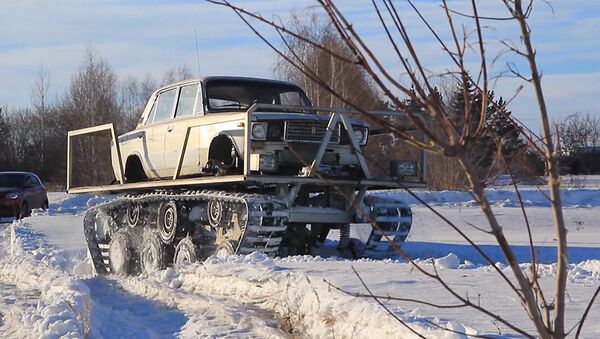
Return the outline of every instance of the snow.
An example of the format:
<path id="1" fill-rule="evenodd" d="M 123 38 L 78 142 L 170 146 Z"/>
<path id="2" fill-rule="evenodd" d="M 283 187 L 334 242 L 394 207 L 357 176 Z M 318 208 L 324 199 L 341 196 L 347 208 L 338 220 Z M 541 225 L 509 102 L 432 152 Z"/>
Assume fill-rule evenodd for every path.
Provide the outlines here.
<path id="1" fill-rule="evenodd" d="M 435 266 L 446 269 L 456 269 L 458 268 L 460 264 L 460 260 L 458 256 L 457 255 L 453 253 L 449 253 L 449 254 L 443 257 L 438 258 L 434 260 Z"/>
<path id="2" fill-rule="evenodd" d="M 275 338 L 302 337 L 376 338 L 381 337 L 414 338 L 413 330 L 428 338 L 463 338 L 476 335 L 511 338 L 519 336 L 515 331 L 470 308 L 443 309 L 404 300 L 392 300 L 388 296 L 421 300 L 446 305 L 458 304 L 456 300 L 435 281 L 426 277 L 397 256 L 382 260 L 365 259 L 355 260 L 301 256 L 274 259 L 257 252 L 245 256 L 211 257 L 203 262 L 185 266 L 178 271 L 168 269 L 136 277 L 94 275 L 87 254 L 81 225 L 85 208 L 107 200 L 110 196 L 72 195 L 51 192 L 49 211 L 35 211 L 32 216 L 23 220 L 0 224 L 0 337 L 80 338 L 215 337 Z M 451 287 L 528 332 L 534 331 L 513 292 L 499 279 L 494 267 L 464 241 L 460 235 L 407 193 L 383 191 L 376 196 L 391 197 L 408 202 L 413 210 L 414 225 L 407 241 L 402 247 L 426 271 L 439 273 Z M 600 225 L 597 220 L 600 210 L 600 178 L 565 178 L 568 185 L 563 194 L 570 246 L 566 327 L 576 324 L 600 282 Z M 476 241 L 502 272 L 512 276 L 493 238 L 479 229 L 485 227 L 485 219 L 469 194 L 462 192 L 435 192 L 419 191 L 418 195 Z M 556 271 L 552 219 L 543 187 L 524 186 L 522 190 L 533 236 L 535 260 L 541 286 L 550 294 Z M 504 185 L 488 191 L 494 210 L 524 270 L 528 272 L 533 264 L 525 225 L 513 188 Z M 600 337 L 600 313 L 594 304 L 582 333 L 583 339 Z M 355 297 L 351 293 L 367 293 L 367 287 L 381 299 L 393 316 L 370 297 Z M 355 226 L 355 234 L 365 230 Z"/>

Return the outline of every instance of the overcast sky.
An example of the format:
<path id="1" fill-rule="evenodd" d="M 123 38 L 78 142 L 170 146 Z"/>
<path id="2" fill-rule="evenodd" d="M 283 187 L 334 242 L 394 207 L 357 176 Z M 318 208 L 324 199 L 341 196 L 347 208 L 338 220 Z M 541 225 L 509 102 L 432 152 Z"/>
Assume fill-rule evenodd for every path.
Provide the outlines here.
<path id="1" fill-rule="evenodd" d="M 81 64 L 85 47 L 90 46 L 111 65 L 121 81 L 130 75 L 141 79 L 147 72 L 159 80 L 165 71 L 186 64 L 193 71 L 202 75 L 234 75 L 272 77 L 273 53 L 230 10 L 196 0 L 0 0 L 0 106 L 29 106 L 32 87 L 42 66 L 49 76 L 51 97 L 61 96 L 73 75 Z M 534 42 L 538 50 L 539 64 L 544 73 L 544 87 L 549 107 L 554 119 L 561 119 L 575 112 L 600 115 L 596 102 L 600 95 L 600 1 L 580 0 L 551 0 L 552 9 L 538 0 L 531 22 Z M 369 0 L 344 0 L 339 2 L 345 12 L 373 49 L 381 55 L 386 66 L 402 81 L 399 64 L 386 43 L 384 32 L 379 28 Z M 415 16 L 405 8 L 404 1 L 398 0 L 398 4 L 426 65 L 433 72 L 442 72 L 451 64 Z M 301 10 L 316 4 L 313 0 L 239 0 L 233 2 L 271 18 L 276 14 L 284 20 L 292 9 Z M 525 90 L 510 104 L 511 111 L 535 131 L 539 130 L 531 90 Z M 503 38 L 511 38 L 518 43 L 514 23 L 494 21 L 485 33 L 490 40 L 489 55 L 499 52 L 499 45 L 493 42 Z M 447 32 L 439 1 L 420 1 L 416 4 L 441 32 Z M 519 84 L 517 80 L 503 79 L 495 83 L 497 96 L 511 97 Z M 483 15 L 491 16 L 501 14 L 501 7 L 495 5 L 496 0 L 479 0 Z M 506 69 L 505 62 L 514 62 L 521 67 L 525 64 L 506 54 L 493 65 L 492 73 L 497 74 Z M 471 1 L 449 0 L 450 5 L 458 9 L 466 9 Z M 196 55 L 195 28 L 198 34 L 199 71 Z"/>

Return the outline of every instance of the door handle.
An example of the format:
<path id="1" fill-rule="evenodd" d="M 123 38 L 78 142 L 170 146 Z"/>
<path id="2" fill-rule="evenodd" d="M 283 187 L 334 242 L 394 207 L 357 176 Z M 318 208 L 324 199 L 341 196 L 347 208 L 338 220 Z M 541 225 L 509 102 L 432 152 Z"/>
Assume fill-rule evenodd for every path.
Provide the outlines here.
<path id="1" fill-rule="evenodd" d="M 167 129 L 167 132 L 171 132 L 174 128 L 174 126 L 172 125 L 168 125 L 166 129 Z"/>

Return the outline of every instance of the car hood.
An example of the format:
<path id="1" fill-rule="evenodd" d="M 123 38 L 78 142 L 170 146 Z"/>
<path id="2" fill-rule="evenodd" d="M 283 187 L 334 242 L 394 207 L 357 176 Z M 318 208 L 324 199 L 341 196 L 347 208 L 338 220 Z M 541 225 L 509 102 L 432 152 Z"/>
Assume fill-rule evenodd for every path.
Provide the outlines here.
<path id="1" fill-rule="evenodd" d="M 310 113 L 279 112 L 254 112 L 253 117 L 257 120 L 314 120 L 329 121 L 329 116 Z M 367 126 L 367 123 L 365 121 L 351 118 L 351 123 L 354 125 L 358 125 Z"/>
<path id="2" fill-rule="evenodd" d="M 9 193 L 16 192 L 21 192 L 21 190 L 20 188 L 12 187 L 0 187 L 0 198 L 2 198 Z"/>

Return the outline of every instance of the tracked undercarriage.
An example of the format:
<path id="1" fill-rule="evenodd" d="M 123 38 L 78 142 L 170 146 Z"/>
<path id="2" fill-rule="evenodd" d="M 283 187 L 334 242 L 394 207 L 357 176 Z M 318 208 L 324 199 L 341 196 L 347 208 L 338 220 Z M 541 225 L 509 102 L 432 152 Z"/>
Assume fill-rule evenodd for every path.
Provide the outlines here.
<path id="1" fill-rule="evenodd" d="M 269 196 L 204 190 L 200 191 L 160 192 L 137 195 L 128 195 L 91 208 L 87 211 L 84 221 L 85 235 L 97 272 L 113 272 L 126 274 L 138 271 L 151 272 L 176 263 L 195 261 L 216 252 L 222 252 L 229 254 L 259 251 L 267 253 L 276 253 L 287 225 L 287 212 L 285 204 Z"/>
<path id="2" fill-rule="evenodd" d="M 288 222 L 288 207 L 282 200 L 270 195 L 235 193 L 220 191 L 186 191 L 157 192 L 119 197 L 91 208 L 87 211 L 84 220 L 84 231 L 94 266 L 98 273 L 134 274 L 140 272 L 148 273 L 168 267 L 196 261 L 214 255 L 246 254 L 258 251 L 271 255 L 306 254 L 318 254 L 324 240 L 333 225 L 314 224 L 308 229 L 306 224 Z M 340 239 L 336 249 L 342 255 L 360 257 L 365 249 L 370 255 L 385 252 L 390 245 L 383 234 L 397 243 L 404 241 L 410 229 L 412 218 L 409 207 L 397 202 L 393 204 L 388 203 L 365 205 L 364 213 L 355 217 L 375 220 L 384 232 L 374 229 L 364 247 L 357 246 L 350 238 L 349 224 L 340 225 Z"/>

